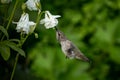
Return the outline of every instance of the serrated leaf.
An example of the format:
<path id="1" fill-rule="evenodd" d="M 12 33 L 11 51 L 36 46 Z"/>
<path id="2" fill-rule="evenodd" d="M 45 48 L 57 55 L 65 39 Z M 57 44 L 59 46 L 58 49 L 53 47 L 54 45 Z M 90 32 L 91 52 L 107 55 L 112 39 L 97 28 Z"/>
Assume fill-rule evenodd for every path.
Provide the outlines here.
<path id="1" fill-rule="evenodd" d="M 0 26 L 0 30 L 4 33 L 8 40 L 9 36 L 7 30 L 2 26 Z"/>
<path id="2" fill-rule="evenodd" d="M 10 56 L 10 48 L 7 46 L 0 44 L 0 51 L 1 55 L 6 62 L 9 58 Z"/>
<path id="3" fill-rule="evenodd" d="M 20 55 L 25 57 L 25 53 L 22 49 L 17 46 L 18 45 L 13 42 L 9 41 L 3 41 L 6 46 L 8 46 L 15 51 L 17 51 Z"/>

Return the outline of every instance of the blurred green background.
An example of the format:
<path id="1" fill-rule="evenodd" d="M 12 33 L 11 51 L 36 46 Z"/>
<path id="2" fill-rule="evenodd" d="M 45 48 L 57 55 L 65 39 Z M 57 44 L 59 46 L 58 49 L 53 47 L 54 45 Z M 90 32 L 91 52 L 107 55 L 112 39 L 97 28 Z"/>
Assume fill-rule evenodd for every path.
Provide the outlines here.
<path id="1" fill-rule="evenodd" d="M 65 56 L 61 50 L 60 46 L 57 40 L 56 39 L 56 35 L 54 30 L 52 29 L 45 29 L 43 25 L 38 25 L 35 31 L 39 34 L 39 38 L 35 39 L 34 35 L 31 35 L 23 46 L 23 48 L 25 51 L 27 56 L 26 58 L 22 57 L 19 57 L 19 59 L 14 77 L 14 80 L 120 80 L 120 0 L 41 0 L 42 11 L 43 10 L 49 10 L 52 14 L 57 15 L 61 15 L 61 18 L 59 18 L 59 22 L 58 26 L 60 30 L 64 32 L 68 39 L 78 46 L 78 48 L 93 62 L 90 64 L 85 62 L 74 60 L 70 60 L 65 58 Z M 10 75 L 12 70 L 15 58 L 16 52 L 12 52 L 11 57 L 8 61 L 4 61 L 0 55 L 0 80 L 9 80 Z M 2 21 L 3 17 L 7 17 L 10 14 L 14 4 L 14 0 L 13 1 L 13 2 L 8 5 L 4 4 L 0 4 L 0 23 L 2 23 Z M 22 12 L 21 8 L 21 4 L 26 1 L 22 0 L 20 1 L 13 19 L 14 21 L 18 21 Z M 9 33 L 11 36 L 11 38 L 17 38 L 19 34 L 18 33 L 17 34 L 15 29 L 16 25 L 11 24 L 11 28 L 9 29 Z M 36 19 L 37 12 L 30 12 L 29 10 L 25 10 L 30 14 L 30 20 L 31 20 L 35 21 Z M 8 12 L 5 14 L 3 13 Z"/>

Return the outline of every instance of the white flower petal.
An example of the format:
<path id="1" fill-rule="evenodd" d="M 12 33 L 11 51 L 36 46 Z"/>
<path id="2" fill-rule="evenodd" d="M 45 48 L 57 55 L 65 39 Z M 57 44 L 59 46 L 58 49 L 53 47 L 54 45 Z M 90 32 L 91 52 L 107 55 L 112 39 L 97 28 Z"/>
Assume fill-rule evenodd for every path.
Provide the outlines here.
<path id="1" fill-rule="evenodd" d="M 17 24 L 19 22 L 16 22 L 12 21 L 13 24 Z"/>
<path id="2" fill-rule="evenodd" d="M 45 23 L 45 19 L 41 19 L 43 20 L 40 20 L 40 24 L 44 24 Z"/>
<path id="3" fill-rule="evenodd" d="M 31 21 L 30 20 L 29 25 L 33 26 L 31 25 L 36 25 L 36 23 L 35 23 Z"/>
<path id="4" fill-rule="evenodd" d="M 58 18 L 62 16 L 59 15 L 54 15 L 56 16 L 53 15 L 54 18 Z"/>

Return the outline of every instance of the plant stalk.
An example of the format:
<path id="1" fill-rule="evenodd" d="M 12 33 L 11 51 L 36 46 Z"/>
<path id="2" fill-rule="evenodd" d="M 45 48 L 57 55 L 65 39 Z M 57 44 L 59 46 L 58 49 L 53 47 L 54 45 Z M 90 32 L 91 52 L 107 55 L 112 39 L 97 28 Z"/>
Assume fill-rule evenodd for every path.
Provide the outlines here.
<path id="1" fill-rule="evenodd" d="M 19 55 L 19 53 L 17 53 L 15 60 L 15 61 L 12 73 L 10 79 L 11 80 L 12 80 L 15 72 L 16 66 L 18 61 Z"/>

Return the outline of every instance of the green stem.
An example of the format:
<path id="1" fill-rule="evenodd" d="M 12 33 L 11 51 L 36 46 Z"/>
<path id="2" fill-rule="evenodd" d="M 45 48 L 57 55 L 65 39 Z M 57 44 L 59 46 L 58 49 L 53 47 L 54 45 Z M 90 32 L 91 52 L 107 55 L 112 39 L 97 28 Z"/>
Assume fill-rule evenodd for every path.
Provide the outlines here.
<path id="1" fill-rule="evenodd" d="M 13 17 L 17 6 L 19 0 L 16 0 L 16 2 L 13 9 L 8 23 L 6 29 L 8 30 L 9 27 Z"/>
<path id="2" fill-rule="evenodd" d="M 43 10 L 42 12 L 38 13 L 38 17 L 37 15 L 38 19 L 37 17 L 36 22 L 35 29 L 38 24 L 41 17 L 44 12 Z"/>
<path id="3" fill-rule="evenodd" d="M 19 55 L 19 53 L 17 53 L 15 60 L 15 61 L 12 73 L 10 79 L 11 80 L 12 80 L 15 72 L 16 66 L 18 61 Z"/>
<path id="4" fill-rule="evenodd" d="M 33 33 L 34 33 L 34 31 L 39 23 L 41 17 L 44 12 L 45 11 L 41 12 L 38 12 L 37 18 L 36 21 L 36 25 L 34 25 L 30 33 L 30 34 Z"/>
<path id="5" fill-rule="evenodd" d="M 7 25 L 6 29 L 7 31 L 9 27 L 13 17 L 17 6 L 19 0 L 16 0 L 14 7 L 10 16 L 10 18 Z M 3 38 L 2 36 L 1 41 L 4 39 L 5 35 L 3 35 Z"/>

